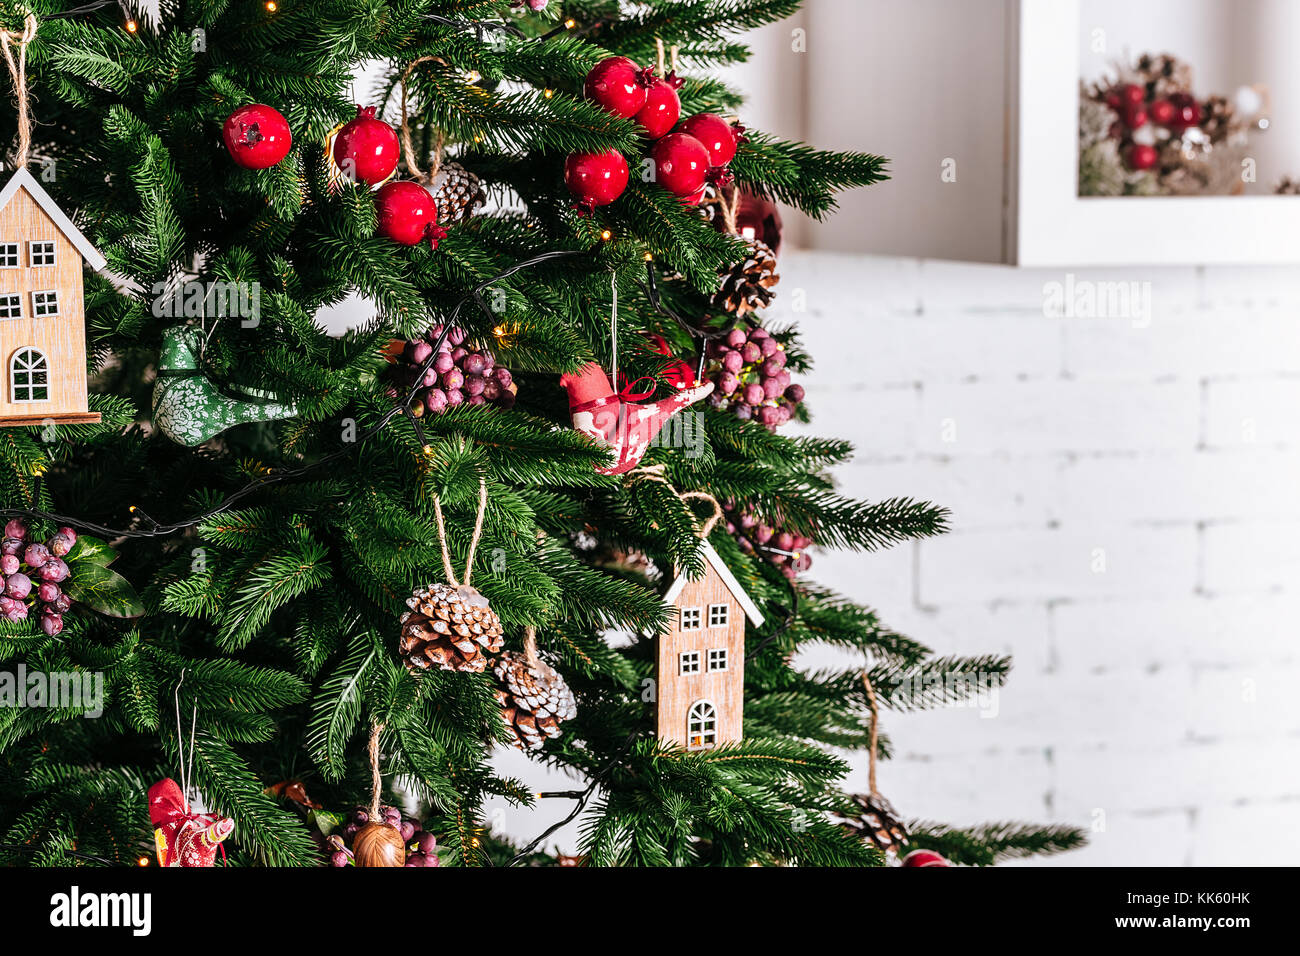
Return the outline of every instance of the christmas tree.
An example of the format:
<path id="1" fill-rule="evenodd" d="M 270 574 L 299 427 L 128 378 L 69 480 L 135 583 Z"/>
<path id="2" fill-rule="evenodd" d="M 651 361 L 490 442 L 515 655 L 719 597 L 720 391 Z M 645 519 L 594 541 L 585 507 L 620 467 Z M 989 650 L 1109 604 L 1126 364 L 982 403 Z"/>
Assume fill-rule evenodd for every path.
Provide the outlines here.
<path id="1" fill-rule="evenodd" d="M 102 679 L 102 699 L 55 694 L 0 708 L 0 864 L 131 863 L 149 853 L 155 823 L 169 859 L 191 860 L 156 814 L 208 811 L 192 857 L 268 865 L 491 865 L 552 862 L 543 835 L 514 843 L 485 826 L 484 799 L 569 801 L 589 865 L 879 865 L 913 850 L 934 851 L 914 865 L 977 864 L 1080 844 L 1069 827 L 904 825 L 875 789 L 874 755 L 889 756 L 878 713 L 944 705 L 1002 684 L 1009 659 L 943 657 L 886 627 L 868 607 L 812 583 L 808 547 L 876 550 L 946 530 L 947 512 L 919 500 L 854 501 L 837 494 L 830 471 L 853 451 L 842 441 L 782 433 L 809 416 L 797 378 L 815 374 L 793 328 L 764 328 L 781 240 L 777 202 L 821 219 L 835 210 L 835 192 L 885 179 L 882 157 L 825 151 L 744 128 L 741 98 L 709 71 L 748 57 L 739 35 L 793 14 L 800 0 L 275 0 L 163 0 L 157 18 L 133 20 L 117 4 L 3 0 L 5 44 L 17 108 L 3 111 L 7 177 L 25 166 L 37 224 L 1 239 L 34 274 L 60 208 L 89 268 L 69 279 L 60 322 L 83 306 L 90 393 L 82 408 L 41 409 L 82 373 L 30 346 L 5 357 L 6 402 L 28 402 L 0 427 L 0 496 L 6 527 L 0 671 Z M 493 748 L 515 745 L 580 781 L 571 792 L 540 796 L 491 768 Z M 341 337 L 326 334 L 319 316 L 352 294 L 364 299 L 370 318 Z M 665 658 L 667 635 L 706 634 L 713 627 L 739 641 Z M 852 653 L 838 671 L 805 672 L 796 654 L 815 645 Z M 871 793 L 850 794 L 849 751 L 871 752 Z M 725 699 L 694 699 L 691 678 L 736 691 Z M 352 77 L 366 63 L 383 69 L 375 89 L 358 90 Z M 689 608 L 681 597 L 712 582 L 721 596 Z M 16 292 L 21 322 L 53 321 Z M 664 724 L 669 684 L 687 716 Z"/>

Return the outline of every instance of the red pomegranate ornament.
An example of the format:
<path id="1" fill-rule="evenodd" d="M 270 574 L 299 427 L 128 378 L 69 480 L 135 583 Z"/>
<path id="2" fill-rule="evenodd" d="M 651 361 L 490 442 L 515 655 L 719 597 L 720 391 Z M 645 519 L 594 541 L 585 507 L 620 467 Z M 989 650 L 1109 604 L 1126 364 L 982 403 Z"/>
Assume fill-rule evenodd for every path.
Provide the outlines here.
<path id="1" fill-rule="evenodd" d="M 951 863 L 939 853 L 931 850 L 917 849 L 907 854 L 903 859 L 901 865 L 908 868 L 923 867 L 951 867 Z"/>
<path id="2" fill-rule="evenodd" d="M 395 242 L 405 245 L 416 245 L 427 237 L 435 250 L 439 241 L 446 236 L 446 231 L 437 225 L 436 205 L 432 197 L 424 187 L 414 181 L 394 181 L 386 184 L 377 191 L 375 200 L 379 223 L 378 232 Z"/>
<path id="3" fill-rule="evenodd" d="M 376 108 L 357 106 L 357 116 L 342 127 L 334 138 L 332 154 L 333 159 L 348 180 L 372 186 L 385 181 L 395 172 L 398 163 L 399 147 L 397 134 L 389 124 L 376 118 Z"/>
<path id="4" fill-rule="evenodd" d="M 572 153 L 566 159 L 564 176 L 566 185 L 578 201 L 576 207 L 580 212 L 589 213 L 596 207 L 610 204 L 622 194 L 628 183 L 629 171 L 626 159 L 616 149 L 598 153 Z"/>
<path id="5" fill-rule="evenodd" d="M 671 72 L 664 78 L 655 78 L 648 89 L 645 106 L 635 115 L 635 119 L 643 128 L 650 139 L 657 140 L 670 132 L 680 117 L 680 101 L 676 91 L 684 82 Z"/>
<path id="6" fill-rule="evenodd" d="M 706 183 L 711 165 L 708 150 L 697 138 L 682 132 L 674 132 L 657 141 L 651 153 L 655 166 L 656 181 L 670 192 L 680 197 L 689 197 L 699 192 Z"/>
<path id="7" fill-rule="evenodd" d="M 739 140 L 737 128 L 715 114 L 702 113 L 691 116 L 683 122 L 681 131 L 699 140 L 708 150 L 711 165 L 720 167 L 728 164 L 736 156 Z"/>
<path id="8" fill-rule="evenodd" d="M 236 109 L 224 122 L 222 133 L 224 143 L 233 160 L 240 166 L 250 169 L 264 169 L 276 165 L 288 154 L 292 144 L 290 128 L 284 116 L 272 107 L 262 104 L 251 104 Z"/>
<path id="9" fill-rule="evenodd" d="M 610 113 L 625 118 L 633 118 L 646 104 L 647 92 L 654 79 L 652 69 L 639 67 L 632 60 L 621 56 L 613 56 L 600 61 L 587 75 L 584 86 L 586 96 Z"/>

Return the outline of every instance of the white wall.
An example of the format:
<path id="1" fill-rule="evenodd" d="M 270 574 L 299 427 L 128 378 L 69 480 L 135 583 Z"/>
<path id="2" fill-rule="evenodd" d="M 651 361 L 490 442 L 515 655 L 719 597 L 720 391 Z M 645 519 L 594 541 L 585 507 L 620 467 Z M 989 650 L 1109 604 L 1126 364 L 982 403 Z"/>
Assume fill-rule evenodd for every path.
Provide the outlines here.
<path id="1" fill-rule="evenodd" d="M 1059 858 L 1062 864 L 1193 865 L 1294 862 L 1300 841 L 1292 816 L 1300 806 L 1300 712 L 1294 688 L 1300 676 L 1296 639 L 1300 594 L 1300 269 L 1162 269 L 1080 274 L 1077 279 L 1150 282 L 1153 306 L 1149 327 L 1130 319 L 1046 318 L 1043 286 L 1063 273 L 804 252 L 785 256 L 775 320 L 785 316 L 794 288 L 807 290 L 809 311 L 798 317 L 818 369 L 805 380 L 815 433 L 852 439 L 860 455 L 838 474 L 844 492 L 870 499 L 915 494 L 949 506 L 954 514 L 952 534 L 879 554 L 817 556 L 811 575 L 878 608 L 889 624 L 945 653 L 1011 652 L 1017 665 L 992 717 L 968 708 L 883 718 L 900 756 L 880 771 L 881 788 L 905 814 L 961 823 L 1010 818 L 1104 825 L 1088 850 Z"/>

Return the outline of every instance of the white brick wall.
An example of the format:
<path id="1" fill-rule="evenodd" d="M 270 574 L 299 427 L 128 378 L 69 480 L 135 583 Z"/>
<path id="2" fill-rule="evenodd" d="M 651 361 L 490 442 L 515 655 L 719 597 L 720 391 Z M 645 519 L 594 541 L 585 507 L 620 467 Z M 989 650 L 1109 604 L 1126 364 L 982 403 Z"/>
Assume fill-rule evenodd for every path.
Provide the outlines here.
<path id="1" fill-rule="evenodd" d="M 890 624 L 945 653 L 1012 652 L 1018 663 L 991 719 L 968 707 L 884 718 L 899 756 L 880 770 L 882 789 L 905 814 L 960 823 L 1016 818 L 1098 827 L 1089 849 L 1060 858 L 1058 864 L 1196 865 L 1292 862 L 1300 850 L 1300 709 L 1297 634 L 1300 601 L 1300 269 L 1143 269 L 1078 271 L 1075 280 L 1151 282 L 1151 318 L 1047 318 L 1043 284 L 1065 280 L 1065 273 L 790 251 L 783 256 L 775 320 L 797 319 L 818 368 L 803 380 L 814 417 L 810 432 L 853 439 L 860 453 L 838 476 L 845 493 L 873 499 L 899 494 L 927 497 L 954 510 L 952 534 L 874 555 L 818 554 L 812 575 L 878 608 Z M 807 311 L 790 313 L 794 289 L 805 290 Z M 865 785 L 865 766 L 858 760 L 855 783 Z M 834 662 L 830 652 L 808 664 Z"/>

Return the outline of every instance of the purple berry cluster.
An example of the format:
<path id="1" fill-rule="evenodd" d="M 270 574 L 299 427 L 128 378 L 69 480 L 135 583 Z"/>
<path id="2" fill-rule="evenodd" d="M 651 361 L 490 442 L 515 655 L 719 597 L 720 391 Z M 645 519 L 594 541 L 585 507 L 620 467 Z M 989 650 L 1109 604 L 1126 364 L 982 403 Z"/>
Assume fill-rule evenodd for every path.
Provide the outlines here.
<path id="1" fill-rule="evenodd" d="M 422 830 L 420 822 L 403 818 L 401 812 L 396 808 L 384 805 L 381 809 L 383 822 L 398 829 L 407 848 L 405 867 L 438 867 L 440 863 L 437 853 L 437 842 L 434 834 Z M 343 867 L 353 865 L 353 855 L 349 845 L 354 835 L 365 825 L 370 822 L 369 808 L 357 807 L 354 811 L 352 819 L 341 831 L 331 834 L 327 839 L 331 867 Z"/>
<path id="2" fill-rule="evenodd" d="M 73 528 L 63 527 L 45 543 L 28 542 L 29 527 L 21 519 L 12 519 L 5 525 L 3 542 L 0 546 L 0 577 L 3 581 L 3 593 L 0 597 L 0 617 L 11 622 L 25 621 L 32 610 L 39 614 L 41 630 L 50 637 L 59 634 L 63 628 L 63 614 L 72 606 L 72 600 L 59 586 L 69 577 L 69 566 L 63 559 L 76 544 L 77 536 Z"/>
<path id="3" fill-rule="evenodd" d="M 412 411 L 417 416 L 441 414 L 451 406 L 492 404 L 507 410 L 515 404 L 517 388 L 508 369 L 496 365 L 494 355 L 486 349 L 472 350 L 465 346 L 467 335 L 463 329 L 452 327 L 432 365 L 424 375 Z M 390 398 L 399 399 L 416 384 L 416 374 L 434 352 L 434 344 L 443 331 L 443 325 L 434 325 L 422 338 L 405 342 L 392 373 L 393 384 L 389 388 Z"/>
<path id="4" fill-rule="evenodd" d="M 812 560 L 807 550 L 813 543 L 811 538 L 799 533 L 780 529 L 766 522 L 749 510 L 737 507 L 735 500 L 727 499 L 723 504 L 727 530 L 733 535 L 742 551 L 762 557 L 778 568 L 784 576 L 791 580 L 811 566 Z"/>
<path id="5" fill-rule="evenodd" d="M 772 430 L 790 420 L 795 409 L 805 396 L 801 385 L 791 383 L 783 345 L 765 329 L 758 325 L 745 323 L 736 326 L 723 338 L 710 341 L 706 355 L 712 360 L 710 367 L 715 389 L 708 401 L 713 407 L 732 410 L 737 417 L 746 420 L 754 419 Z"/>

